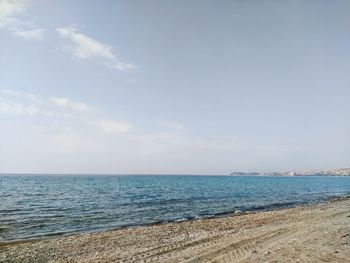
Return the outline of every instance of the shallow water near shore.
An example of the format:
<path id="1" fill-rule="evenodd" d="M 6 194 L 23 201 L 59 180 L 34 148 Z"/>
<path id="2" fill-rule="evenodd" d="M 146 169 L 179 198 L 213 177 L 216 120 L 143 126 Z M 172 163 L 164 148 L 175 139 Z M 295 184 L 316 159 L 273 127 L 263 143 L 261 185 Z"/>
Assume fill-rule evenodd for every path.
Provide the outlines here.
<path id="1" fill-rule="evenodd" d="M 6 241 L 35 238 L 59 234 L 113 229 L 121 227 L 142 225 L 160 222 L 179 221 L 196 218 L 233 213 L 237 211 L 249 211 L 273 209 L 321 202 L 333 197 L 350 195 L 350 177 L 271 177 L 251 176 L 247 177 L 231 176 L 124 176 L 84 175 L 64 176 L 2 175 L 0 179 L 0 241 Z"/>

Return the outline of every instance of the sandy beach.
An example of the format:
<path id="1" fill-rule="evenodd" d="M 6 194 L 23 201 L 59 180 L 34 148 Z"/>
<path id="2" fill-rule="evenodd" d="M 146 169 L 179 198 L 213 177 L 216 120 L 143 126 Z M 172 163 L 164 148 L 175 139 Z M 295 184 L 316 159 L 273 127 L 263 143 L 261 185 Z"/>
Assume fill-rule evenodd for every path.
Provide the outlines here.
<path id="1" fill-rule="evenodd" d="M 9 243 L 0 245 L 0 262 L 350 262 L 350 199 L 334 200 L 324 204 L 273 211 L 253 213 L 216 218 L 195 220 L 177 223 L 172 223 L 95 233 L 72 235 L 34 241 Z"/>

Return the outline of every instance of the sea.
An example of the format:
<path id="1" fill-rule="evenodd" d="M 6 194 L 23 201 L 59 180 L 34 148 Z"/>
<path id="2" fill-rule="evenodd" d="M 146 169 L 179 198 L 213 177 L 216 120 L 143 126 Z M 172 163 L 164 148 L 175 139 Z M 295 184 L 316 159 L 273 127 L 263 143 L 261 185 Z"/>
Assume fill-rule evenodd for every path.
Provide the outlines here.
<path id="1" fill-rule="evenodd" d="M 305 176 L 291 177 L 265 176 L 216 176 L 136 175 L 132 176 L 114 175 L 0 175 L 0 242 L 29 239 L 34 239 L 65 234 L 100 231 L 168 222 L 181 221 L 208 217 L 223 216 L 244 212 L 268 210 L 325 202 L 331 198 L 350 195 L 350 177 Z"/>

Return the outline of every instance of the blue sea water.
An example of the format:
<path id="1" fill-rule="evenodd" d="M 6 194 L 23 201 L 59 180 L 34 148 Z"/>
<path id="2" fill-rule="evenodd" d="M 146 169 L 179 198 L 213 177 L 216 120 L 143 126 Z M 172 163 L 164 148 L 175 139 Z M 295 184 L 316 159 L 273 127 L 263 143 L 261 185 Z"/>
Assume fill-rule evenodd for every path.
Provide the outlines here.
<path id="1" fill-rule="evenodd" d="M 0 180 L 0 242 L 14 240 L 34 238 L 50 235 L 112 229 L 121 227 L 142 225 L 160 222 L 177 221 L 230 213 L 237 211 L 263 210 L 294 206 L 324 201 L 331 197 L 350 195 L 350 177 L 264 177 L 250 176 L 246 177 L 226 176 L 106 176 L 102 175 L 90 176 L 59 176 L 1 175 Z"/>

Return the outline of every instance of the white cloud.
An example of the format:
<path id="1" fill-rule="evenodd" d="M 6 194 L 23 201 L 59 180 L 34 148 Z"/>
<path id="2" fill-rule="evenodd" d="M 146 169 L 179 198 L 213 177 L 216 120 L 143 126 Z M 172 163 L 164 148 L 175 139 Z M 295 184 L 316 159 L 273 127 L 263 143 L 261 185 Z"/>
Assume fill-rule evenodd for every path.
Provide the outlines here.
<path id="1" fill-rule="evenodd" d="M 20 92 L 12 90 L 4 89 L 5 90 L 0 90 L 0 93 L 4 95 L 0 97 L 0 114 L 21 115 L 28 115 L 32 116 L 36 115 L 40 115 L 48 117 L 52 117 L 55 116 L 55 113 L 46 108 L 41 100 L 36 96 L 32 94 Z"/>
<path id="2" fill-rule="evenodd" d="M 150 132 L 149 133 L 134 129 L 130 123 L 106 119 L 101 116 L 95 116 L 96 112 L 90 110 L 83 114 L 69 107 L 76 102 L 68 98 L 41 98 L 28 93 L 11 90 L 0 90 L 0 114 L 21 116 L 21 118 L 9 118 L 5 125 L 1 122 L 2 144 L 6 151 L 6 155 L 0 158 L 13 162 L 8 168 L 17 172 L 19 167 L 27 171 L 23 165 L 28 162 L 42 172 L 46 169 L 52 172 L 126 172 L 133 173 L 137 172 L 150 173 L 156 172 L 189 173 L 204 173 L 219 172 L 225 173 L 250 167 L 253 162 L 266 169 L 275 162 L 281 162 L 299 157 L 302 152 L 298 145 L 287 140 L 264 142 L 250 138 L 241 138 L 233 136 L 203 136 L 191 134 L 183 124 L 172 121 L 163 121 L 163 130 Z M 24 153 L 23 158 L 19 157 L 18 153 Z M 68 118 L 66 114 L 72 114 Z"/>
<path id="3" fill-rule="evenodd" d="M 112 47 L 108 45 L 102 43 L 94 39 L 79 32 L 77 28 L 73 26 L 64 27 L 58 28 L 56 30 L 62 38 L 70 40 L 71 44 L 70 49 L 71 53 L 77 58 L 82 59 L 96 59 L 100 62 L 110 67 L 121 71 L 125 70 L 129 70 L 135 68 L 135 66 L 131 64 L 123 62 L 112 52 Z"/>
<path id="4" fill-rule="evenodd" d="M 81 112 L 86 111 L 89 109 L 87 105 L 85 103 L 81 102 L 74 101 L 68 98 L 65 98 L 51 97 L 50 100 L 52 103 L 59 107 L 76 111 Z"/>
<path id="5" fill-rule="evenodd" d="M 27 21 L 23 21 L 17 18 L 17 16 L 26 11 L 27 3 L 29 1 L 23 0 L 0 0 L 0 29 L 3 28 L 12 31 L 13 35 L 27 39 L 36 40 L 42 40 L 45 30 L 37 27 L 33 22 Z"/>
<path id="6" fill-rule="evenodd" d="M 11 31 L 15 31 L 22 27 L 23 23 L 19 20 L 13 17 L 23 12 L 25 9 L 25 2 L 21 1 L 0 0 L 0 28 L 5 28 Z"/>
<path id="7" fill-rule="evenodd" d="M 161 124 L 167 128 L 180 131 L 185 129 L 185 125 L 181 123 L 176 121 L 167 120 L 163 120 L 162 119 Z"/>
<path id="8" fill-rule="evenodd" d="M 34 112 L 31 110 L 27 111 L 27 107 L 22 103 L 17 102 L 13 101 L 6 101 L 1 99 L 0 102 L 0 113 L 10 114 L 19 115 L 24 114 L 22 113 L 28 112 L 30 114 Z"/>
<path id="9" fill-rule="evenodd" d="M 144 149 L 149 153 L 156 149 L 157 151 L 162 150 L 164 154 L 168 151 L 172 149 L 181 149 L 183 153 L 197 151 L 239 151 L 243 149 L 242 141 L 237 137 L 234 136 L 230 137 L 213 138 L 207 137 L 193 137 L 186 133 L 181 133 L 174 131 L 176 132 L 162 132 L 146 134 L 136 135 L 132 136 L 133 139 L 139 142 L 140 145 L 146 146 Z"/>
<path id="10" fill-rule="evenodd" d="M 38 40 L 43 40 L 43 35 L 45 31 L 44 29 L 33 29 L 35 30 L 19 31 L 14 32 L 14 35 L 27 39 Z"/>
<path id="11" fill-rule="evenodd" d="M 22 94 L 23 93 L 13 90 L 6 89 L 2 89 L 1 88 L 0 93 L 7 95 L 14 96 L 21 96 Z"/>
<path id="12" fill-rule="evenodd" d="M 0 3 L 0 18 L 7 18 L 20 13 L 24 11 L 25 7 L 26 1 L 20 0 L 1 0 Z"/>
<path id="13" fill-rule="evenodd" d="M 0 113 L 6 114 L 17 115 L 29 115 L 33 116 L 36 115 L 40 115 L 48 117 L 54 117 L 55 113 L 44 108 L 37 104 L 33 103 L 29 104 L 13 101 L 4 101 L 0 98 Z"/>
<path id="14" fill-rule="evenodd" d="M 100 130 L 109 133 L 125 133 L 131 131 L 132 127 L 129 123 L 124 122 L 120 122 L 105 120 L 101 120 L 103 121 L 92 122 L 88 123 L 96 127 Z"/>
<path id="15" fill-rule="evenodd" d="M 47 99 L 41 99 L 32 94 L 13 90 L 5 89 L 0 90 L 0 114 L 23 116 L 27 115 L 32 117 L 36 116 L 55 117 L 54 121 L 58 121 L 63 128 L 68 123 L 73 120 L 75 125 L 86 128 L 86 124 L 95 127 L 99 131 L 103 133 L 126 133 L 132 130 L 132 125 L 126 122 L 120 122 L 112 120 L 100 120 L 96 118 L 95 114 L 91 111 L 89 106 L 83 102 L 75 101 L 69 98 L 59 97 L 51 97 Z M 83 112 L 87 112 L 89 114 L 80 114 Z"/>
<path id="16" fill-rule="evenodd" d="M 49 117 L 73 117 L 72 112 L 80 112 L 87 111 L 89 108 L 85 103 L 81 102 L 74 101 L 68 98 L 62 98 L 52 97 L 48 99 L 42 99 L 35 95 L 34 94 L 7 89 L 2 89 L 0 92 L 0 113 L 4 114 L 21 115 L 32 115 L 30 116 L 39 115 Z M 71 112 L 67 112 L 68 109 Z"/>

